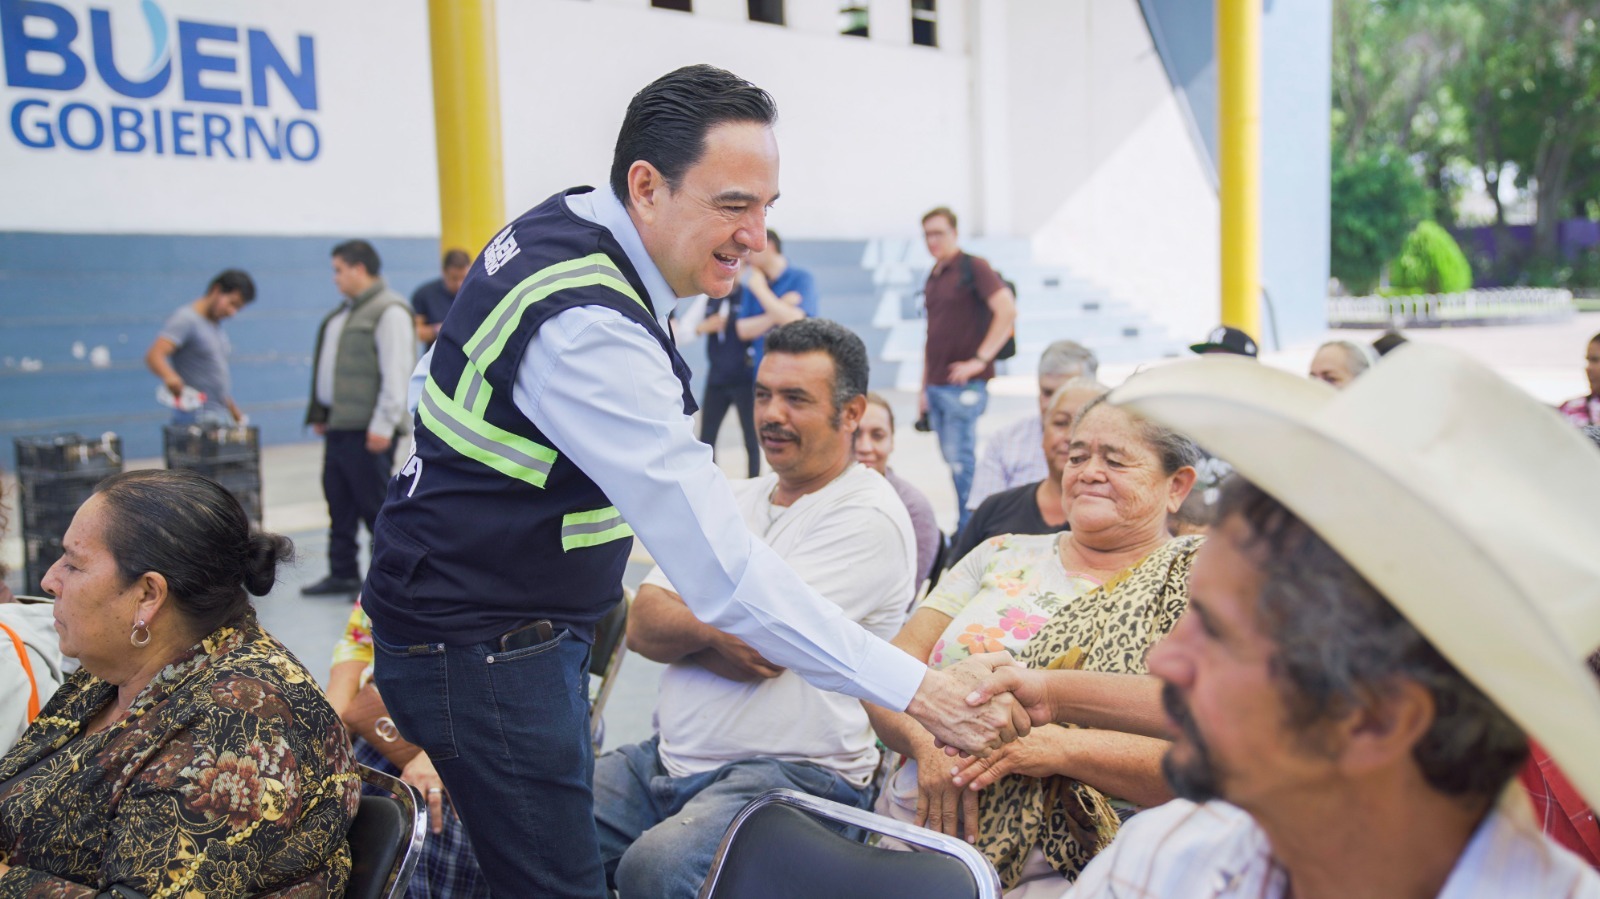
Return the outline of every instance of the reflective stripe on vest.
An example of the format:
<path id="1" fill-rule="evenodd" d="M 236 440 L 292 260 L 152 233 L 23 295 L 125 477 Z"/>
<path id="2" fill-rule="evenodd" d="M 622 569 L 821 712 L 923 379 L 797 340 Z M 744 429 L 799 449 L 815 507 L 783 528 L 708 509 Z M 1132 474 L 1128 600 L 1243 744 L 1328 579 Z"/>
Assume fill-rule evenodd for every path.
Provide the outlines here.
<path id="1" fill-rule="evenodd" d="M 542 488 L 558 455 L 554 450 L 495 426 L 468 412 L 446 394 L 430 376 L 427 380 L 418 406 L 421 423 L 457 452 L 511 477 Z"/>
<path id="2" fill-rule="evenodd" d="M 422 424 L 454 450 L 506 475 L 542 488 L 558 455 L 554 450 L 498 427 L 483 419 L 494 390 L 482 374 L 498 359 L 523 316 L 532 305 L 561 290 L 598 285 L 616 291 L 649 310 L 620 271 L 603 253 L 551 265 L 522 280 L 502 297 L 463 347 L 467 358 L 452 397 L 429 375 L 418 407 Z"/>
<path id="3" fill-rule="evenodd" d="M 468 359 L 461 378 L 456 387 L 455 398 L 460 405 L 480 417 L 487 407 L 492 391 L 483 374 L 499 357 L 521 318 L 530 306 L 560 290 L 599 285 L 621 293 L 648 310 L 622 273 L 606 255 L 598 253 L 589 256 L 554 264 L 526 278 L 505 294 L 463 347 Z"/>
<path id="4" fill-rule="evenodd" d="M 623 520 L 618 510 L 613 505 L 598 510 L 571 513 L 563 516 L 561 535 L 563 551 L 594 546 L 633 536 L 634 532 Z"/>

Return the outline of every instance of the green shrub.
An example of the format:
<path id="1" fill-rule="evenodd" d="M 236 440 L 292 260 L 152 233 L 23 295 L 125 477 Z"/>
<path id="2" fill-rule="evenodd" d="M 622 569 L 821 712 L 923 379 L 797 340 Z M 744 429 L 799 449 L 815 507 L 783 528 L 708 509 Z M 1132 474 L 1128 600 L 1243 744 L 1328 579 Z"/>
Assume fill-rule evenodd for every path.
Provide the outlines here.
<path id="1" fill-rule="evenodd" d="M 1395 149 L 1364 151 L 1347 160 L 1339 148 L 1335 148 L 1331 178 L 1331 242 L 1330 269 L 1350 293 L 1357 295 L 1370 294 L 1376 286 L 1383 264 L 1396 255 L 1407 235 L 1430 208 L 1428 191 L 1409 160 Z"/>
<path id="2" fill-rule="evenodd" d="M 1407 237 L 1398 255 L 1390 265 L 1390 281 L 1397 294 L 1440 294 L 1461 292 L 1471 289 L 1473 281 L 1470 263 L 1456 241 L 1442 226 L 1432 221 L 1422 221 Z"/>

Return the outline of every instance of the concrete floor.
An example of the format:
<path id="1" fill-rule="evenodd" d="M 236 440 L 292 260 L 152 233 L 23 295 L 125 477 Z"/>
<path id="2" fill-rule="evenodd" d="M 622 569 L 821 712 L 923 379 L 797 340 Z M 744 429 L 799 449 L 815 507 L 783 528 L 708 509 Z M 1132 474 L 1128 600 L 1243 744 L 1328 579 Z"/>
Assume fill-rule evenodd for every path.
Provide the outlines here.
<path id="1" fill-rule="evenodd" d="M 264 625 L 301 658 L 317 678 L 327 678 L 332 649 L 349 614 L 350 604 L 344 599 L 302 597 L 298 589 L 326 574 L 327 516 L 320 486 L 321 443 L 312 442 L 266 447 L 262 456 L 265 527 L 292 537 L 298 550 L 298 562 L 282 569 L 280 585 L 256 603 Z M 1600 314 L 1590 313 L 1553 325 L 1409 331 L 1413 339 L 1450 345 L 1482 360 L 1544 402 L 1553 403 L 1586 392 L 1581 362 L 1588 339 L 1600 330 Z M 898 422 L 894 469 L 928 493 L 947 532 L 956 519 L 954 491 L 932 435 L 914 432 L 915 395 L 899 391 L 889 395 Z M 628 656 L 605 713 L 607 747 L 646 739 L 652 732 L 651 717 L 662 666 L 638 656 Z M 1002 378 L 992 383 L 989 409 L 980 426 L 980 438 L 1034 410 L 1036 388 L 1029 378 Z M 724 471 L 737 478 L 744 470 L 744 457 L 736 417 L 728 417 L 718 438 L 717 458 Z M 1262 362 L 1303 374 L 1319 339 L 1265 355 Z M 633 588 L 650 569 L 649 556 L 637 544 L 624 581 Z M 22 558 L 19 536 L 13 533 L 0 543 L 0 558 L 14 569 Z M 1143 365 L 1105 366 L 1101 379 L 1114 387 Z M 1369 341 L 1377 332 L 1339 331 L 1325 337 Z M 160 460 L 130 460 L 128 468 L 160 467 Z M 20 585 L 21 575 L 14 570 L 7 579 L 16 590 Z M 15 497 L 14 483 L 5 483 L 5 496 Z M 1146 365 L 1162 364 L 1168 360 L 1151 360 Z"/>

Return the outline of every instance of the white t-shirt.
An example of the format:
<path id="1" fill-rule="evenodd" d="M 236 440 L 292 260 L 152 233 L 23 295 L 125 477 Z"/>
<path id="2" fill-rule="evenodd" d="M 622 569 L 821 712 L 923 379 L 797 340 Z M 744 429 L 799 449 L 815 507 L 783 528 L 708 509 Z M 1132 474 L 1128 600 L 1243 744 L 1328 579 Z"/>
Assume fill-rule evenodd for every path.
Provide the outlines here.
<path id="1" fill-rule="evenodd" d="M 681 777 L 713 770 L 729 763 L 759 757 L 811 762 L 831 769 L 858 786 L 866 785 L 878 760 L 873 733 L 858 699 L 815 689 L 791 671 L 757 682 L 736 682 L 717 676 L 691 661 L 669 665 L 660 684 L 656 716 L 662 762 L 671 776 Z M 768 544 L 810 586 L 870 632 L 887 640 L 898 632 L 915 588 L 915 538 L 910 518 L 892 486 L 876 472 L 854 462 L 836 481 L 784 508 L 769 502 L 778 477 L 774 474 L 732 484 L 739 510 L 754 535 Z M 643 581 L 678 593 L 658 567 Z"/>

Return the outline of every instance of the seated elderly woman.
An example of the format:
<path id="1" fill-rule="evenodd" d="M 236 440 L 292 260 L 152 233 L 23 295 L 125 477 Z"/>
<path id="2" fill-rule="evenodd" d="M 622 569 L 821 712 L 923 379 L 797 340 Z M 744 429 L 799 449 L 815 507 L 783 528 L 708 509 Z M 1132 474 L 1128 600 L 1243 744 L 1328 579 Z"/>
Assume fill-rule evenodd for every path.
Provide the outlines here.
<path id="1" fill-rule="evenodd" d="M 247 594 L 266 595 L 293 546 L 284 537 L 251 532 L 241 504 L 214 482 L 186 471 L 137 471 L 108 477 L 77 512 L 64 538 L 64 556 L 48 571 L 42 586 L 56 598 L 54 615 L 64 653 L 82 662 L 0 764 L 0 896 L 91 897 L 117 886 L 152 896 L 318 896 L 342 894 L 352 865 L 345 835 L 358 807 L 359 779 L 344 729 L 308 671 L 258 624 Z"/>
<path id="2" fill-rule="evenodd" d="M 1094 378 L 1076 377 L 1062 384 L 1052 395 L 1042 415 L 1042 450 L 1048 471 L 1044 479 L 992 494 L 980 504 L 955 540 L 951 553 L 952 560 L 962 559 L 986 539 L 1006 534 L 1053 534 L 1067 527 L 1067 517 L 1062 489 L 1062 476 L 1069 450 L 1073 421 L 1087 404 L 1108 390 Z"/>
<path id="3" fill-rule="evenodd" d="M 1201 537 L 1171 538 L 1166 525 L 1193 485 L 1199 451 L 1188 439 L 1104 402 L 1103 396 L 1084 407 L 1073 430 L 1062 479 L 1070 531 L 1059 534 L 997 537 L 986 541 L 955 565 L 921 604 L 893 642 L 937 669 L 980 652 L 1009 650 L 1027 667 L 1121 674 L 1144 673 L 1146 651 L 1172 628 L 1187 605 L 1187 573 Z M 955 763 L 906 715 L 867 706 L 881 741 L 906 758 L 881 795 L 877 811 L 974 841 L 998 869 L 1006 889 L 1025 896 L 1028 883 L 1058 895 L 1062 876 L 1074 876 L 1120 827 L 1119 805 L 1129 811 L 1170 799 L 1159 766 L 1167 742 L 1123 732 L 1045 725 L 983 761 Z M 1111 684 L 1100 705 L 1147 721 L 1160 719 L 1159 698 L 1143 679 L 1084 675 Z"/>

